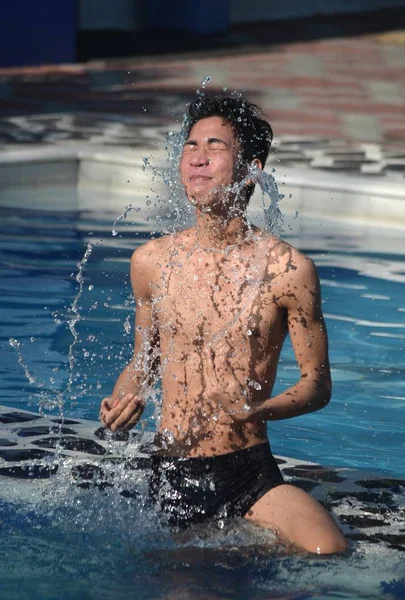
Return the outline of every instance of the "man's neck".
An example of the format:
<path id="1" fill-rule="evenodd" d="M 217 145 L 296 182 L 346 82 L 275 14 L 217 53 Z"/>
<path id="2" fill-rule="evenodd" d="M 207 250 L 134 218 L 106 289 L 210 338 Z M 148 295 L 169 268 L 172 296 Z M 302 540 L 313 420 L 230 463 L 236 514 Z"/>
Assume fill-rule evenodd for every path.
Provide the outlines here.
<path id="1" fill-rule="evenodd" d="M 197 210 L 197 219 L 195 231 L 196 233 L 196 242 L 201 249 L 212 250 L 225 251 L 230 248 L 241 244 L 249 237 L 253 230 L 252 226 L 248 221 L 245 213 L 243 211 L 237 216 L 231 218 L 211 212 Z"/>

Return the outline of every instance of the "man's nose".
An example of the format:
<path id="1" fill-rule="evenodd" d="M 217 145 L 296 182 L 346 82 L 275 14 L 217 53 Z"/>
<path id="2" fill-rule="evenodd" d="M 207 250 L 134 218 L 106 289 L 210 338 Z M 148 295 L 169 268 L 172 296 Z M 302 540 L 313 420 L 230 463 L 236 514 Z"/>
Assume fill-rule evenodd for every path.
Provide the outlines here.
<path id="1" fill-rule="evenodd" d="M 193 152 L 191 157 L 190 158 L 190 164 L 197 167 L 200 166 L 206 166 L 210 163 L 210 159 L 207 151 L 203 148 L 198 148 Z"/>

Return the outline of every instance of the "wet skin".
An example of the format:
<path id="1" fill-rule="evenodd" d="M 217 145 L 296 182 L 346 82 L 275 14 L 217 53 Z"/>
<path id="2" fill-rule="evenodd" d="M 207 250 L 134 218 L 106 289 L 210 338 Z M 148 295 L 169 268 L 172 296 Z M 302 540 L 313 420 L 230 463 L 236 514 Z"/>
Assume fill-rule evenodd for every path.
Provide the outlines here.
<path id="1" fill-rule="evenodd" d="M 221 455 L 267 441 L 266 421 L 290 418 L 322 408 L 329 402 L 331 390 L 327 335 L 321 309 L 319 281 L 312 261 L 285 242 L 249 224 L 245 216 L 246 194 L 231 187 L 248 175 L 247 167 L 240 159 L 239 143 L 230 124 L 218 116 L 199 120 L 192 129 L 182 154 L 180 172 L 187 196 L 196 209 L 196 227 L 151 241 L 135 250 L 131 260 L 131 281 L 137 304 L 134 357 L 117 380 L 111 397 L 102 399 L 100 414 L 101 421 L 113 431 L 133 428 L 141 417 L 148 388 L 160 375 L 162 380 L 162 404 L 158 430 L 158 444 L 165 455 L 194 457 Z M 348 546 L 339 529 L 323 507 L 302 490 L 286 484 L 271 489 L 251 507 L 245 518 L 275 531 L 283 541 L 316 553 L 345 552 Z M 277 396 L 271 397 L 281 349 L 288 332 L 291 338 L 299 370 L 298 382 Z"/>
<path id="2" fill-rule="evenodd" d="M 193 456 L 216 455 L 252 446 L 267 440 L 266 421 L 294 416 L 319 409 L 330 400 L 330 377 L 327 350 L 327 337 L 320 304 L 319 282 L 312 261 L 286 243 L 250 225 L 245 218 L 243 199 L 229 192 L 229 185 L 243 178 L 243 169 L 238 161 L 239 147 L 231 126 L 217 116 L 197 122 L 184 148 L 180 166 L 181 177 L 189 199 L 197 207 L 197 224 L 194 228 L 149 242 L 135 251 L 131 261 L 131 281 L 137 302 L 134 358 L 117 381 L 113 394 L 102 402 L 101 419 L 113 430 L 132 427 L 143 413 L 142 397 L 144 388 L 161 369 L 163 400 L 159 428 L 162 446 L 171 454 Z M 280 353 L 286 333 L 290 333 L 301 375 L 296 385 L 277 397 L 271 398 Z M 147 372 L 139 359 L 145 352 L 149 355 Z"/>

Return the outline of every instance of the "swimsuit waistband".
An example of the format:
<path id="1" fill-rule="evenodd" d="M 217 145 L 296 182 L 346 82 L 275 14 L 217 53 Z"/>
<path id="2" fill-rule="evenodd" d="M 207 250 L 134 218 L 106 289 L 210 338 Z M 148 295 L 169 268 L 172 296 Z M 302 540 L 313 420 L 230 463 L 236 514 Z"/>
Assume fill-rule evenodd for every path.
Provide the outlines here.
<path id="1" fill-rule="evenodd" d="M 263 456 L 264 453 L 272 456 L 269 441 L 228 453 L 210 456 L 194 457 L 182 457 L 166 455 L 154 454 L 152 456 L 152 460 L 160 463 L 166 461 L 171 463 L 185 466 L 189 465 L 193 467 L 211 465 L 216 465 L 224 463 L 237 461 L 241 459 L 246 460 L 254 460 L 255 456 Z"/>

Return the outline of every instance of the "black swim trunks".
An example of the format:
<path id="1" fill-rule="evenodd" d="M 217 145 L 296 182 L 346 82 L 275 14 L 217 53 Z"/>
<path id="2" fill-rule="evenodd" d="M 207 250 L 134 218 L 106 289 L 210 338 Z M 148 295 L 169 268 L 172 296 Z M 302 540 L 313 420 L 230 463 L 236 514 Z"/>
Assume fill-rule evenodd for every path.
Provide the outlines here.
<path id="1" fill-rule="evenodd" d="M 248 511 L 266 492 L 279 485 L 284 483 L 282 475 L 272 454 L 268 442 L 227 454 L 210 457 L 185 458 L 152 456 L 152 471 L 150 479 L 150 497 L 162 510 L 171 525 L 182 527 L 212 519 L 219 519 L 233 517 L 243 517 Z"/>

